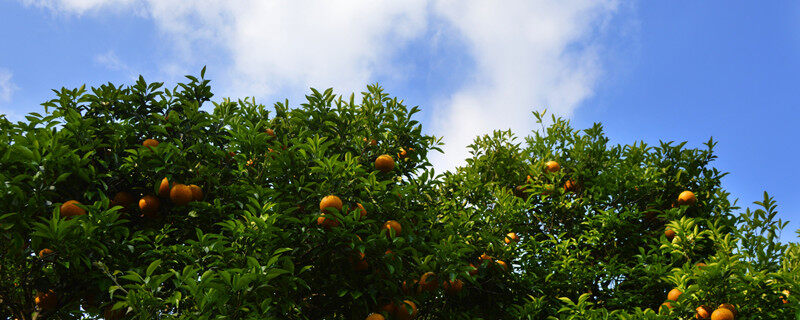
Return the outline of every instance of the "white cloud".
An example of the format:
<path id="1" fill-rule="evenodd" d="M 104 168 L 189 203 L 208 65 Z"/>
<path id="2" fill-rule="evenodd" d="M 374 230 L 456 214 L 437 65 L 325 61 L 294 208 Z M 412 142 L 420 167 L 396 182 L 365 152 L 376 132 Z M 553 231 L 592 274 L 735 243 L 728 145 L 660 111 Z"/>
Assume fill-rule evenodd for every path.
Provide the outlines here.
<path id="1" fill-rule="evenodd" d="M 11 101 L 12 95 L 18 88 L 12 81 L 12 74 L 9 70 L 0 68 L 0 103 L 5 103 Z"/>
<path id="2" fill-rule="evenodd" d="M 137 2 L 137 0 L 21 0 L 26 5 L 50 9 L 53 13 L 76 14 L 80 15 L 88 11 L 103 9 L 112 9 L 119 10 L 122 8 L 130 9 L 130 4 Z"/>
<path id="3" fill-rule="evenodd" d="M 437 112 L 433 124 L 437 134 L 445 137 L 445 156 L 437 156 L 433 161 L 438 168 L 450 169 L 463 164 L 468 154 L 466 147 L 476 135 L 488 133 L 496 129 L 511 129 L 519 135 L 526 135 L 534 126 L 531 111 L 544 109 L 560 115 L 569 116 L 579 103 L 590 96 L 601 69 L 598 63 L 598 54 L 591 37 L 604 19 L 615 11 L 615 1 L 504 1 L 501 7 L 494 1 L 461 1 L 444 0 L 437 2 L 436 11 L 458 29 L 467 41 L 476 62 L 475 80 L 441 102 L 446 106 Z"/>
<path id="4" fill-rule="evenodd" d="M 228 70 L 216 83 L 222 84 L 224 96 L 254 96 L 264 98 L 277 93 L 295 95 L 306 91 L 308 87 L 326 88 L 333 86 L 341 93 L 358 92 L 377 75 L 405 70 L 389 63 L 410 41 L 427 34 L 435 35 L 429 42 L 441 38 L 463 40 L 476 67 L 464 86 L 435 105 L 432 132 L 445 138 L 447 155 L 433 159 L 438 169 L 449 169 L 462 163 L 467 154 L 465 147 L 477 135 L 496 129 L 510 128 L 524 136 L 533 126 L 530 110 L 543 108 L 568 117 L 578 105 L 591 95 L 601 72 L 598 43 L 593 37 L 602 24 L 617 11 L 617 0 L 538 1 L 526 0 L 509 0 L 501 2 L 489 0 L 418 0 L 406 1 L 364 0 L 342 1 L 299 0 L 291 1 L 231 0 L 23 0 L 40 6 L 79 13 L 133 3 L 132 7 L 143 7 L 175 52 L 171 61 L 159 61 L 163 72 L 180 75 L 197 71 L 188 66 L 210 63 L 212 55 L 223 55 L 224 65 L 216 64 L 216 68 Z M 99 60 L 110 66 L 119 64 L 115 56 L 100 56 Z"/>

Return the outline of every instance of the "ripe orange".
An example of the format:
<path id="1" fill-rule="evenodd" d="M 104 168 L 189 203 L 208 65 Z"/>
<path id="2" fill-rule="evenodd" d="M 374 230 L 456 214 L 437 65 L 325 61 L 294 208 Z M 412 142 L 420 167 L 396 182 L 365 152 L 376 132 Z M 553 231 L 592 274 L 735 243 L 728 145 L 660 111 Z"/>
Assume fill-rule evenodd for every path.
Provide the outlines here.
<path id="1" fill-rule="evenodd" d="M 399 236 L 402 232 L 402 228 L 400 223 L 394 220 L 389 220 L 384 223 L 383 228 L 387 230 L 387 234 L 391 237 L 391 231 L 389 231 L 390 229 L 395 231 L 394 232 L 395 236 Z"/>
<path id="2" fill-rule="evenodd" d="M 54 251 L 48 248 L 46 248 L 39 251 L 38 256 L 39 258 L 43 258 L 50 255 L 54 253 Z"/>
<path id="3" fill-rule="evenodd" d="M 571 191 L 573 192 L 577 190 L 577 184 L 575 181 L 571 180 L 567 180 L 564 185 L 563 187 L 565 191 Z"/>
<path id="4" fill-rule="evenodd" d="M 55 294 L 53 290 L 49 290 L 46 292 L 37 292 L 35 299 L 35 303 L 37 307 L 41 310 L 45 311 L 49 311 L 55 309 L 58 304 L 58 298 L 56 294 Z"/>
<path id="5" fill-rule="evenodd" d="M 734 313 L 730 310 L 726 308 L 717 308 L 711 315 L 711 320 L 733 320 L 736 318 L 735 317 Z"/>
<path id="6" fill-rule="evenodd" d="M 677 288 L 675 288 L 670 291 L 669 292 L 667 298 L 668 300 L 677 301 L 679 297 L 683 292 Z"/>
<path id="7" fill-rule="evenodd" d="M 459 279 L 455 279 L 454 281 L 445 281 L 442 285 L 445 292 L 451 295 L 452 295 L 456 294 L 462 290 L 463 286 L 463 281 Z"/>
<path id="8" fill-rule="evenodd" d="M 666 237 L 669 241 L 672 241 L 676 235 L 676 232 L 670 228 L 667 228 L 664 233 Z"/>
<path id="9" fill-rule="evenodd" d="M 265 132 L 266 133 L 270 136 L 273 137 L 275 136 L 274 130 L 270 128 L 268 129 L 266 129 Z"/>
<path id="10" fill-rule="evenodd" d="M 330 213 L 332 212 L 327 209 L 330 208 L 334 208 L 341 212 L 343 205 L 343 204 L 340 198 L 334 195 L 328 195 L 323 198 L 320 202 L 319 207 L 321 211 L 326 213 Z"/>
<path id="11" fill-rule="evenodd" d="M 694 265 L 699 269 L 707 266 L 708 265 L 702 262 L 699 262 Z"/>
<path id="12" fill-rule="evenodd" d="M 738 312 L 737 311 L 736 307 L 733 305 L 728 303 L 724 303 L 720 305 L 719 304 L 718 309 L 727 309 L 731 311 L 734 316 L 736 316 Z M 712 317 L 713 319 L 713 314 Z"/>
<path id="13" fill-rule="evenodd" d="M 202 201 L 204 195 L 202 190 L 199 186 L 192 184 L 189 187 L 192 193 L 192 201 Z"/>
<path id="14" fill-rule="evenodd" d="M 690 206 L 695 204 L 697 200 L 693 192 L 686 190 L 688 191 L 684 191 L 679 195 L 678 200 L 678 205 L 690 205 Z"/>
<path id="15" fill-rule="evenodd" d="M 142 145 L 149 148 L 156 147 L 159 145 L 159 141 L 158 141 L 154 139 L 147 139 L 143 141 Z"/>
<path id="16" fill-rule="evenodd" d="M 325 218 L 325 213 L 321 213 L 319 217 L 317 219 L 317 224 L 326 228 L 338 227 L 341 223 L 333 218 Z"/>
<path id="17" fill-rule="evenodd" d="M 175 183 L 172 187 L 170 191 L 170 200 L 175 204 L 179 206 L 183 206 L 192 201 L 193 197 L 193 193 L 191 188 L 187 185 Z"/>
<path id="18" fill-rule="evenodd" d="M 505 243 L 508 244 L 513 241 L 514 242 L 518 242 L 519 240 L 519 238 L 517 234 L 513 232 L 507 234 L 504 240 Z"/>
<path id="19" fill-rule="evenodd" d="M 367 215 L 367 211 L 365 209 L 362 204 L 358 203 L 357 202 L 357 206 L 360 210 L 360 217 L 363 218 Z"/>
<path id="20" fill-rule="evenodd" d="M 385 154 L 378 156 L 374 163 L 375 168 L 383 172 L 389 172 L 393 170 L 395 166 L 395 165 L 394 161 L 390 155 Z"/>
<path id="21" fill-rule="evenodd" d="M 435 290 L 438 286 L 438 281 L 436 276 L 434 272 L 425 272 L 421 277 L 419 281 L 419 284 L 423 291 L 430 291 Z"/>
<path id="22" fill-rule="evenodd" d="M 712 312 L 712 310 L 709 306 L 703 305 L 699 306 L 701 307 L 696 308 L 696 314 L 695 318 L 698 319 L 709 319 Z"/>
<path id="23" fill-rule="evenodd" d="M 393 301 L 392 303 L 391 301 L 387 303 L 384 303 L 380 308 L 380 310 L 389 313 L 394 313 L 396 310 L 396 306 Z M 383 301 L 386 302 L 386 300 Z"/>
<path id="24" fill-rule="evenodd" d="M 492 257 L 484 253 L 479 257 L 480 263 L 485 265 L 486 263 L 491 262 L 492 258 Z"/>
<path id="25" fill-rule="evenodd" d="M 371 313 L 371 314 L 367 316 L 365 320 L 385 320 L 385 319 L 381 314 L 375 313 Z"/>
<path id="26" fill-rule="evenodd" d="M 400 152 L 398 154 L 398 158 L 403 158 L 407 157 L 407 152 L 404 148 L 400 148 Z"/>
<path id="27" fill-rule="evenodd" d="M 496 260 L 497 265 L 499 266 L 502 271 L 508 271 L 509 267 L 507 263 L 501 260 Z"/>
<path id="28" fill-rule="evenodd" d="M 126 211 L 135 206 L 137 201 L 133 194 L 125 191 L 121 191 L 116 193 L 112 200 L 112 205 L 118 205 L 123 207 L 122 211 Z"/>
<path id="29" fill-rule="evenodd" d="M 417 315 L 418 311 L 415 303 L 409 300 L 403 300 L 404 303 L 396 309 L 396 317 L 400 320 L 408 320 L 413 318 Z"/>
<path id="30" fill-rule="evenodd" d="M 560 166 L 558 162 L 554 161 L 547 161 L 545 164 L 546 171 L 551 173 L 559 171 L 561 167 Z"/>
<path id="31" fill-rule="evenodd" d="M 158 191 L 158 196 L 162 198 L 169 198 L 170 192 L 170 184 L 167 178 L 163 178 L 159 186 Z"/>
<path id="32" fill-rule="evenodd" d="M 60 208 L 61 216 L 68 218 L 75 216 L 85 215 L 86 211 L 82 208 L 78 207 L 81 203 L 75 200 L 69 200 L 61 205 Z"/>
<path id="33" fill-rule="evenodd" d="M 157 215 L 160 204 L 160 200 L 156 197 L 152 195 L 147 195 L 139 200 L 139 207 L 144 216 L 150 218 L 154 217 Z"/>

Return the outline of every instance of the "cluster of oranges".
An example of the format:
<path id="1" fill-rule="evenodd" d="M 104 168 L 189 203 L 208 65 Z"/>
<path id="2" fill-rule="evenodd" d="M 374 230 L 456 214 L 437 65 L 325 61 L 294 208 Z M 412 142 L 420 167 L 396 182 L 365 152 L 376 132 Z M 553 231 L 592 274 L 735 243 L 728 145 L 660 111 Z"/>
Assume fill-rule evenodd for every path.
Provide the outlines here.
<path id="1" fill-rule="evenodd" d="M 702 305 L 696 308 L 695 318 L 698 319 L 725 320 L 734 320 L 737 314 L 737 310 L 734 305 L 727 303 L 723 303 L 714 310 L 710 307 L 706 305 Z M 677 301 L 683 292 L 679 288 L 674 288 L 667 294 L 667 299 L 671 301 Z M 673 307 L 669 301 L 663 304 L 663 306 L 672 309 Z"/>

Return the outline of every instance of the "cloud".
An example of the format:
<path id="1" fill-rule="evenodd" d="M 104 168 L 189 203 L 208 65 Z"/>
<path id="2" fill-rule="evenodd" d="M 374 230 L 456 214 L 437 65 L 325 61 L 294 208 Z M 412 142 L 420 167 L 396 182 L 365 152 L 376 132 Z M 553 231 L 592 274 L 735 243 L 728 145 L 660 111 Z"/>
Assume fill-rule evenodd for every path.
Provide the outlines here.
<path id="1" fill-rule="evenodd" d="M 22 3 L 28 6 L 34 6 L 49 9 L 54 13 L 61 14 L 75 14 L 80 15 L 88 11 L 94 11 L 102 9 L 112 9 L 119 10 L 123 8 L 130 8 L 130 5 L 137 2 L 137 0 L 22 0 Z"/>
<path id="2" fill-rule="evenodd" d="M 12 81 L 12 73 L 6 69 L 0 68 L 0 103 L 6 103 L 12 100 L 11 99 L 13 94 L 18 88 Z"/>
<path id="3" fill-rule="evenodd" d="M 439 169 L 450 169 L 463 164 L 468 154 L 466 147 L 478 134 L 485 134 L 497 129 L 511 129 L 518 134 L 526 135 L 534 126 L 531 111 L 547 108 L 552 113 L 569 116 L 580 103 L 592 94 L 594 86 L 601 71 L 598 56 L 598 48 L 592 37 L 617 7 L 615 1 L 505 1 L 501 7 L 495 1 L 458 1 L 445 0 L 437 2 L 436 12 L 453 25 L 466 40 L 476 63 L 475 80 L 440 102 L 445 106 L 434 115 L 433 124 L 437 134 L 444 136 L 445 156 L 435 156 L 433 162 Z"/>
<path id="4" fill-rule="evenodd" d="M 476 135 L 507 127 L 524 136 L 533 126 L 531 110 L 545 108 L 556 114 L 568 116 L 586 99 L 591 96 L 603 69 L 600 60 L 602 48 L 597 37 L 618 6 L 617 0 L 536 1 L 526 0 L 509 0 L 501 2 L 486 0 L 419 0 L 403 1 L 371 0 L 337 1 L 300 0 L 290 1 L 232 0 L 226 1 L 190 0 L 23 0 L 44 7 L 79 13 L 124 5 L 144 9 L 175 52 L 166 61 L 159 61 L 162 71 L 177 76 L 195 71 L 196 66 L 210 63 L 227 72 L 215 80 L 222 86 L 222 96 L 267 98 L 277 94 L 301 97 L 308 87 L 326 88 L 333 86 L 341 93 L 360 92 L 366 83 L 374 82 L 377 76 L 410 71 L 396 64 L 395 56 L 406 53 L 408 43 L 419 40 L 449 44 L 455 39 L 462 44 L 473 63 L 461 87 L 451 94 L 432 102 L 432 133 L 445 138 L 445 156 L 434 156 L 433 163 L 440 169 L 451 169 L 463 163 L 467 153 L 466 147 Z M 97 61 L 111 67 L 122 65 L 113 52 L 98 56 Z"/>
<path id="5" fill-rule="evenodd" d="M 106 68 L 111 71 L 117 71 L 125 73 L 127 77 L 134 79 L 138 76 L 136 72 L 129 66 L 121 60 L 118 56 L 112 49 L 102 54 L 95 55 L 94 62 Z"/>

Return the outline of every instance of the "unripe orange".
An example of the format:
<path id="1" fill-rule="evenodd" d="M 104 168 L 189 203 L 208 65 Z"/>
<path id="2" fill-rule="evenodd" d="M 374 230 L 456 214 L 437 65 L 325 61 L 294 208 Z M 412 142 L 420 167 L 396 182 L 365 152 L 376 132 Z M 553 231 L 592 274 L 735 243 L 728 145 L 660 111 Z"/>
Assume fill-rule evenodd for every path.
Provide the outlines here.
<path id="1" fill-rule="evenodd" d="M 505 243 L 508 244 L 513 241 L 514 242 L 518 242 L 519 240 L 519 238 L 517 234 L 513 232 L 507 234 L 504 240 Z"/>
<path id="2" fill-rule="evenodd" d="M 551 173 L 559 171 L 561 167 L 560 166 L 558 162 L 554 161 L 547 161 L 545 164 L 546 171 Z"/>
<path id="3" fill-rule="evenodd" d="M 170 191 L 170 200 L 175 204 L 179 206 L 185 205 L 192 201 L 193 197 L 193 193 L 190 187 L 186 185 L 182 184 L 177 184 L 177 183 L 173 185 Z"/>
<path id="4" fill-rule="evenodd" d="M 729 309 L 725 308 L 717 308 L 711 315 L 711 320 L 734 320 L 735 316 L 733 312 Z"/>
<path id="5" fill-rule="evenodd" d="M 686 190 L 688 191 L 684 191 L 679 195 L 678 200 L 678 205 L 693 205 L 695 204 L 697 200 L 693 192 Z"/>
<path id="6" fill-rule="evenodd" d="M 383 172 L 389 172 L 393 170 L 395 166 L 395 165 L 394 161 L 390 155 L 385 154 L 378 156 L 374 163 L 375 168 Z"/>
<path id="7" fill-rule="evenodd" d="M 56 308 L 58 304 L 58 298 L 56 294 L 55 294 L 53 290 L 49 290 L 46 292 L 37 292 L 35 299 L 35 303 L 37 307 L 41 310 L 46 311 L 50 311 Z"/>
<path id="8" fill-rule="evenodd" d="M 395 236 L 399 236 L 402 232 L 402 228 L 400 223 L 394 220 L 389 220 L 384 223 L 383 228 L 387 230 L 387 234 L 391 237 L 391 231 L 389 230 L 394 230 L 394 232 Z"/>
<path id="9" fill-rule="evenodd" d="M 152 195 L 147 195 L 139 200 L 139 207 L 144 216 L 150 218 L 155 217 L 160 207 L 160 200 L 156 197 Z"/>
<path id="10" fill-rule="evenodd" d="M 328 195 L 323 198 L 320 202 L 319 207 L 321 211 L 326 213 L 330 213 L 332 212 L 327 209 L 330 208 L 334 208 L 338 210 L 339 211 L 341 211 L 343 206 L 342 200 L 338 197 L 334 195 Z"/>
<path id="11" fill-rule="evenodd" d="M 202 190 L 199 186 L 192 184 L 189 187 L 192 193 L 192 201 L 202 201 L 204 195 Z"/>
<path id="12" fill-rule="evenodd" d="M 78 207 L 81 203 L 75 200 L 69 200 L 61 205 L 60 208 L 61 216 L 68 218 L 75 216 L 85 215 L 86 211 L 82 208 Z"/>
<path id="13" fill-rule="evenodd" d="M 158 141 L 154 139 L 147 139 L 143 141 L 142 145 L 145 147 L 151 148 L 156 147 L 159 145 L 159 141 Z"/>

